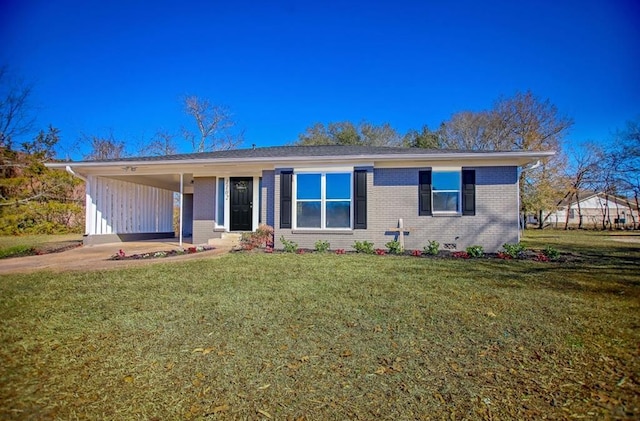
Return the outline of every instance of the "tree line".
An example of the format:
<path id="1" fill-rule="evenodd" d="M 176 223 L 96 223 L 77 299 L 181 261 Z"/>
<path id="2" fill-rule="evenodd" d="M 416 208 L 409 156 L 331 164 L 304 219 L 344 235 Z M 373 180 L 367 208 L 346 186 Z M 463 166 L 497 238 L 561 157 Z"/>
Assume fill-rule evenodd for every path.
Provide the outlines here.
<path id="1" fill-rule="evenodd" d="M 400 133 L 387 122 L 376 124 L 366 121 L 355 123 L 347 121 L 313 124 L 302 132 L 291 144 L 300 146 L 323 145 L 359 145 L 479 151 L 554 150 L 557 155 L 519 173 L 522 217 L 533 214 L 538 215 L 538 227 L 544 227 L 548 213 L 579 197 L 583 192 L 589 190 L 631 199 L 637 207 L 640 194 L 640 118 L 615 132 L 609 142 L 589 142 L 565 148 L 565 140 L 574 122 L 547 99 L 542 99 L 527 91 L 498 98 L 488 110 L 457 112 L 433 130 L 426 126 Z M 54 149 L 60 139 L 60 131 L 53 126 L 40 130 L 28 140 L 35 127 L 34 110 L 30 102 L 32 87 L 15 78 L 3 67 L 0 74 L 0 234 L 39 233 L 82 231 L 84 194 L 82 183 L 65 172 L 48 170 L 42 163 L 55 159 Z M 237 125 L 230 110 L 198 96 L 189 95 L 182 98 L 184 112 L 191 117 L 192 126 L 182 128 L 176 132 L 160 130 L 148 141 L 139 142 L 136 154 L 150 156 L 174 155 L 188 145 L 194 153 L 238 148 L 244 141 L 244 133 Z M 79 141 L 90 148 L 83 159 L 102 160 L 123 158 L 131 152 L 131 144 L 110 135 L 82 134 Z"/>

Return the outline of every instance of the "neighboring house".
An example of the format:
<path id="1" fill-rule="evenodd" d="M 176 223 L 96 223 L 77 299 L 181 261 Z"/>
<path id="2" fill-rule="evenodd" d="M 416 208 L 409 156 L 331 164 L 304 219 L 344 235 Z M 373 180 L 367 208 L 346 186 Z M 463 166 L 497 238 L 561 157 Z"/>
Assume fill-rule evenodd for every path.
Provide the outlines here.
<path id="1" fill-rule="evenodd" d="M 505 243 L 519 242 L 518 208 L 519 194 L 518 181 L 519 167 L 553 155 L 553 152 L 481 152 L 357 146 L 285 146 L 154 157 L 128 158 L 115 160 L 56 163 L 48 164 L 50 168 L 63 168 L 86 180 L 86 244 L 173 236 L 174 193 L 181 193 L 181 235 L 192 237 L 192 244 L 202 244 L 227 232 L 253 231 L 262 223 L 274 226 L 276 248 L 281 248 L 280 236 L 298 243 L 300 247 L 313 248 L 317 240 L 329 241 L 332 249 L 350 249 L 355 241 L 369 240 L 381 249 L 398 235 L 399 218 L 404 220 L 406 249 L 422 249 L 429 240 L 437 240 L 444 249 L 461 250 L 471 245 L 482 245 L 486 251 L 496 251 Z"/>
<path id="2" fill-rule="evenodd" d="M 582 192 L 578 195 L 579 199 L 579 204 L 574 195 L 570 202 L 566 202 L 560 205 L 557 211 L 550 213 L 546 219 L 546 223 L 559 227 L 564 227 L 567 221 L 567 211 L 569 212 L 568 217 L 568 225 L 572 227 L 579 226 L 580 218 L 582 218 L 582 228 L 632 228 L 637 227 L 639 222 L 638 215 L 638 206 L 635 201 L 600 192 Z"/>

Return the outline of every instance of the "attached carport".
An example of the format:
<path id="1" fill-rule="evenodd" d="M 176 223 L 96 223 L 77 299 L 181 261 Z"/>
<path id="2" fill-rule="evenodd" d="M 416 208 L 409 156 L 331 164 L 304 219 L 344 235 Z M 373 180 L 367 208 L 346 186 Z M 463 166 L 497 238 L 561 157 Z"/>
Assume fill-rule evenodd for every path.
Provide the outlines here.
<path id="1" fill-rule="evenodd" d="M 179 244 L 183 244 L 183 237 L 190 236 L 192 220 L 193 197 L 192 174 L 181 172 L 166 173 L 166 168 L 159 169 L 153 166 L 127 164 L 120 166 L 75 166 L 50 163 L 48 167 L 64 169 L 85 181 L 86 191 L 85 198 L 86 214 L 84 245 L 90 245 L 128 241 L 136 241 L 177 237 L 174 228 L 174 207 L 178 204 L 179 214 Z"/>

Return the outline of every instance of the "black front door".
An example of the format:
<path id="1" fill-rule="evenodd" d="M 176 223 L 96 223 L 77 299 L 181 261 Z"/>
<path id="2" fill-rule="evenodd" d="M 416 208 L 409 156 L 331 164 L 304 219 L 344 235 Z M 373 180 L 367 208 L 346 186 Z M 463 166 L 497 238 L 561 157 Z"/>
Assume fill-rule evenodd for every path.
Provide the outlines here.
<path id="1" fill-rule="evenodd" d="M 231 195 L 230 206 L 231 210 L 230 229 L 232 231 L 252 231 L 252 226 L 253 214 L 252 209 L 253 205 L 252 178 L 242 177 L 244 178 L 230 178 Z"/>

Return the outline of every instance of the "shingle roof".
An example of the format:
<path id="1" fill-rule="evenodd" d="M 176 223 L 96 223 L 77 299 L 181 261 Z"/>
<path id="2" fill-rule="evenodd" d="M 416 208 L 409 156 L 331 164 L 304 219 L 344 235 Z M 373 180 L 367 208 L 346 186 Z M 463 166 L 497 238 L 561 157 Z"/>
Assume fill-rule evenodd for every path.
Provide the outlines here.
<path id="1" fill-rule="evenodd" d="M 265 158 L 317 157 L 344 156 L 349 156 L 353 157 L 362 156 L 391 155 L 434 155 L 452 153 L 476 153 L 499 152 L 497 151 L 476 151 L 441 149 L 431 149 L 400 147 L 365 146 L 353 145 L 323 145 L 321 146 L 282 146 L 227 150 L 221 151 L 158 156 L 136 157 L 130 157 L 106 160 L 84 161 L 78 162 L 108 162 L 146 161 L 150 162 L 157 161 L 178 161 L 198 159 L 199 160 Z M 504 151 L 517 153 L 522 151 Z"/>

